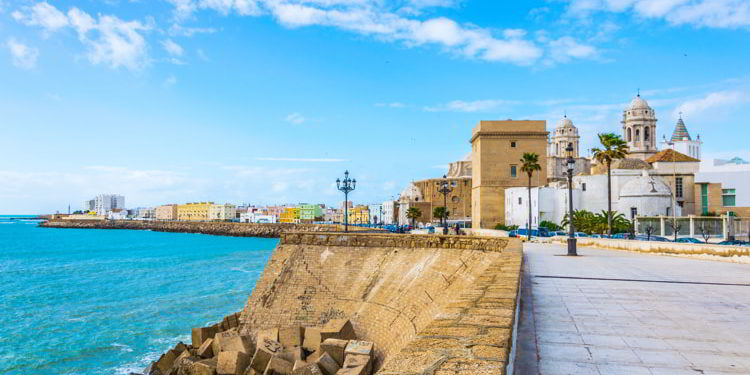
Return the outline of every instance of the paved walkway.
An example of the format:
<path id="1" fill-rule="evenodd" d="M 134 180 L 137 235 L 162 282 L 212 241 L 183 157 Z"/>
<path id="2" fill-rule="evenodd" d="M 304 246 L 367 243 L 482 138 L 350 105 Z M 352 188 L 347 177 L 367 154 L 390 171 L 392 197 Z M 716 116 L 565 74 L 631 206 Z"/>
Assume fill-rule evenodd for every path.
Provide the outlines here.
<path id="1" fill-rule="evenodd" d="M 524 251 L 525 269 L 515 375 L 600 374 L 655 375 L 750 374 L 750 265 L 583 248 L 578 249 L 581 257 L 555 256 L 567 252 L 562 245 L 526 244 Z"/>

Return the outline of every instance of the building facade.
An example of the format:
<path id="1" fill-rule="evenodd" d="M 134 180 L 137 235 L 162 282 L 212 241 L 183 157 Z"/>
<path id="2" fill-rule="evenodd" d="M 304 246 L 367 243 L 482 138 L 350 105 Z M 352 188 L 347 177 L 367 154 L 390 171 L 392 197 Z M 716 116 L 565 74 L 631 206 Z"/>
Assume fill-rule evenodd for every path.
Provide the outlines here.
<path id="1" fill-rule="evenodd" d="M 566 116 L 559 121 L 549 140 L 547 166 L 548 173 L 547 178 L 548 182 L 557 181 L 563 181 L 567 179 L 567 168 L 568 155 L 567 150 L 568 146 L 572 146 L 573 150 L 572 155 L 575 161 L 573 175 L 577 175 L 583 173 L 588 173 L 591 167 L 591 163 L 589 159 L 580 156 L 580 138 L 578 130 L 570 119 Z"/>
<path id="2" fill-rule="evenodd" d="M 368 224 L 370 221 L 370 212 L 368 206 L 362 205 L 358 205 L 348 210 L 348 224 Z"/>
<path id="3" fill-rule="evenodd" d="M 281 213 L 279 218 L 279 222 L 284 223 L 301 223 L 300 214 L 300 207 L 286 207 L 282 213 Z"/>
<path id="4" fill-rule="evenodd" d="M 236 213 L 236 206 L 232 204 L 227 203 L 223 204 L 212 204 L 209 208 L 209 212 L 208 214 L 209 220 L 216 221 L 230 221 L 235 219 Z"/>
<path id="5" fill-rule="evenodd" d="M 460 176 L 423 180 L 414 182 L 415 187 L 419 189 L 422 200 L 420 207 L 424 207 L 420 221 L 425 223 L 436 222 L 440 220 L 433 217 L 433 212 L 436 207 L 441 207 L 445 206 L 449 212 L 448 221 L 468 221 L 471 217 L 471 204 L 472 184 L 471 177 L 467 176 Z M 443 184 L 447 184 L 450 191 L 445 197 L 439 190 L 442 188 Z"/>
<path id="6" fill-rule="evenodd" d="M 155 208 L 154 217 L 158 220 L 163 220 L 168 221 L 177 220 L 177 204 L 169 204 L 167 205 L 163 205 Z"/>
<path id="7" fill-rule="evenodd" d="M 192 203 L 188 203 L 182 204 L 177 206 L 177 216 L 178 220 L 183 221 L 205 221 L 209 220 L 210 207 L 213 206 L 213 202 L 196 202 Z"/>
<path id="8" fill-rule="evenodd" d="M 383 212 L 382 217 L 383 215 L 383 224 L 387 225 L 397 224 L 398 212 L 398 206 L 396 201 L 388 200 L 382 203 Z"/>
<path id="9" fill-rule="evenodd" d="M 318 221 L 323 220 L 324 216 L 324 212 L 322 206 L 318 204 L 301 204 L 300 207 L 300 218 L 301 222 L 306 223 L 313 223 L 314 221 Z"/>
<path id="10" fill-rule="evenodd" d="M 508 121 L 481 121 L 473 130 L 471 141 L 472 147 L 472 180 L 471 209 L 472 227 L 476 229 L 493 228 L 498 224 L 505 224 L 505 188 L 526 186 L 529 182 L 526 174 L 521 171 L 521 160 L 524 152 L 529 152 L 538 154 L 541 170 L 533 174 L 531 186 L 543 186 L 547 183 L 548 165 L 547 160 L 548 134 L 545 121 Z"/>
<path id="11" fill-rule="evenodd" d="M 93 200 L 84 201 L 84 211 L 93 211 L 102 216 L 107 216 L 108 212 L 114 209 L 125 209 L 125 200 L 124 196 L 115 194 L 101 194 L 96 196 Z"/>
<path id="12" fill-rule="evenodd" d="M 629 147 L 631 157 L 644 160 L 657 153 L 658 151 L 656 144 L 656 127 L 657 119 L 654 110 L 648 105 L 647 101 L 641 98 L 639 93 L 631 102 L 628 108 L 623 111 L 622 127 L 623 133 L 623 138 Z"/>
<path id="13" fill-rule="evenodd" d="M 372 224 L 382 224 L 383 220 L 382 216 L 384 216 L 382 206 L 382 204 L 371 204 L 369 205 L 368 206 L 368 210 L 370 214 L 369 217 L 369 223 Z"/>
<path id="14" fill-rule="evenodd" d="M 695 178 L 695 189 L 696 215 L 715 214 L 721 215 L 731 212 L 740 217 L 750 217 L 750 165 L 738 158 L 734 158 L 735 162 L 728 162 L 724 160 L 714 160 L 701 163 L 700 169 Z"/>
<path id="15" fill-rule="evenodd" d="M 276 217 L 272 215 L 264 214 L 253 212 L 248 211 L 240 214 L 240 219 L 239 219 L 241 223 L 277 223 Z"/>

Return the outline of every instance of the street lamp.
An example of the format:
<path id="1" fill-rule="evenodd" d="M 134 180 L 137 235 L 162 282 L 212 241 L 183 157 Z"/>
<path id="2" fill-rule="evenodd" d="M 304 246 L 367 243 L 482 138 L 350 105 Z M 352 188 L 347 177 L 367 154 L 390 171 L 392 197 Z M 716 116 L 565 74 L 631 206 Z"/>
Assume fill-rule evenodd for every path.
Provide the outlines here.
<path id="1" fill-rule="evenodd" d="M 348 170 L 345 172 L 343 181 L 337 178 L 336 182 L 338 190 L 344 192 L 345 196 L 344 207 L 345 205 L 345 216 L 344 214 L 345 222 L 345 232 L 348 232 L 348 195 L 350 192 L 355 190 L 356 186 L 356 179 L 350 179 Z"/>
<path id="2" fill-rule="evenodd" d="M 569 218 L 568 222 L 569 224 L 569 236 L 567 240 L 568 250 L 567 256 L 577 256 L 577 248 L 576 239 L 574 235 L 574 213 L 573 204 L 572 181 L 575 164 L 575 160 L 573 157 L 574 148 L 570 143 L 566 149 L 567 155 L 567 174 L 568 180 L 569 210 L 568 214 Z"/>
<path id="3" fill-rule="evenodd" d="M 381 228 L 383 225 L 383 214 L 382 212 L 383 208 L 383 204 L 381 203 L 379 208 L 380 214 L 379 219 Z"/>
<path id="4" fill-rule="evenodd" d="M 438 192 L 444 195 L 444 211 L 441 219 L 443 228 L 443 234 L 446 235 L 448 234 L 448 229 L 446 225 L 447 207 L 447 195 L 454 190 L 450 188 L 446 179 L 446 175 L 443 175 L 443 180 L 444 180 L 440 189 L 438 189 Z"/>

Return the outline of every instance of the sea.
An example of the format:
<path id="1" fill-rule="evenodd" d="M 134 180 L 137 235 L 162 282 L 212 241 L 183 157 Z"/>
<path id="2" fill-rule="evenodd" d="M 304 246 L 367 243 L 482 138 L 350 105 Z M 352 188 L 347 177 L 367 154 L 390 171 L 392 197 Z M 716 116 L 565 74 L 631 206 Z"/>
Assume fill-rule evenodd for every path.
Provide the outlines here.
<path id="1" fill-rule="evenodd" d="M 43 228 L 28 216 L 0 216 L 0 374 L 126 374 L 140 371 L 179 341 L 190 343 L 191 328 L 211 324 L 243 308 L 277 243 L 277 239 L 226 237 L 195 234 L 126 230 L 65 229 Z"/>

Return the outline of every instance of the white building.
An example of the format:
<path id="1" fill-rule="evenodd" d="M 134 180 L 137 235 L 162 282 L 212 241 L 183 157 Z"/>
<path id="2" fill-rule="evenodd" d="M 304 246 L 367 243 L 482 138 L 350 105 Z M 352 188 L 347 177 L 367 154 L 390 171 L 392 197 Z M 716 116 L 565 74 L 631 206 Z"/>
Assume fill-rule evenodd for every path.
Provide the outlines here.
<path id="1" fill-rule="evenodd" d="M 391 225 L 396 223 L 396 219 L 395 212 L 396 214 L 397 201 L 389 200 L 382 203 L 383 211 L 383 223 L 387 225 Z"/>
<path id="2" fill-rule="evenodd" d="M 137 218 L 140 219 L 151 219 L 155 218 L 155 208 L 153 207 L 141 207 L 137 208 Z"/>
<path id="3" fill-rule="evenodd" d="M 532 220 L 532 229 L 537 228 L 542 221 L 550 221 L 559 225 L 563 219 L 568 208 L 568 192 L 567 188 L 559 187 L 532 187 L 531 192 Z M 529 189 L 524 187 L 505 188 L 505 219 L 508 226 L 516 225 L 520 228 L 526 228 L 528 223 L 529 195 Z M 573 189 L 573 196 L 574 207 L 579 210 L 581 193 L 581 189 Z"/>
<path id="4" fill-rule="evenodd" d="M 422 195 L 420 191 L 415 184 L 410 182 L 408 186 L 401 193 L 399 198 L 398 215 L 398 225 L 411 225 L 411 220 L 407 216 L 407 212 L 412 205 L 418 202 L 424 202 Z"/>
<path id="5" fill-rule="evenodd" d="M 95 211 L 98 215 L 103 216 L 107 216 L 108 212 L 114 209 L 120 209 L 124 208 L 125 203 L 125 199 L 123 195 L 109 194 L 100 194 L 93 199 L 94 203 L 93 205 L 93 209 L 88 208 L 91 211 Z"/>
<path id="6" fill-rule="evenodd" d="M 687 128 L 681 116 L 677 122 L 671 138 L 668 140 L 665 138 L 662 143 L 662 148 L 672 148 L 681 153 L 700 160 L 701 158 L 701 148 L 702 142 L 698 133 L 696 140 L 693 140 L 689 133 Z"/>
<path id="7" fill-rule="evenodd" d="M 95 209 L 95 200 L 91 199 L 93 200 L 84 200 L 82 206 L 82 212 L 90 211 L 94 211 Z"/>
<path id="8" fill-rule="evenodd" d="M 276 216 L 272 215 L 262 214 L 251 212 L 245 212 L 240 214 L 240 222 L 245 223 L 277 223 Z"/>
<path id="9" fill-rule="evenodd" d="M 124 209 L 114 209 L 110 211 L 109 211 L 106 217 L 110 220 L 124 220 L 128 218 L 128 211 Z"/>
<path id="10" fill-rule="evenodd" d="M 236 213 L 236 206 L 232 204 L 227 203 L 225 204 L 214 204 L 209 207 L 208 219 L 215 221 L 229 221 L 235 219 Z"/>
<path id="11" fill-rule="evenodd" d="M 370 224 L 380 224 L 383 222 L 383 218 L 380 216 L 384 216 L 385 214 L 383 209 L 382 204 L 371 204 L 369 205 L 368 206 L 369 212 L 369 216 Z"/>
<path id="12" fill-rule="evenodd" d="M 738 157 L 728 161 L 718 159 L 701 162 L 699 171 L 695 177 L 695 181 L 696 185 L 710 183 L 720 183 L 722 191 L 722 206 L 728 209 L 730 207 L 750 207 L 750 164 Z M 705 199 L 704 192 L 701 192 L 701 198 Z M 706 206 L 706 203 L 701 206 Z"/>

